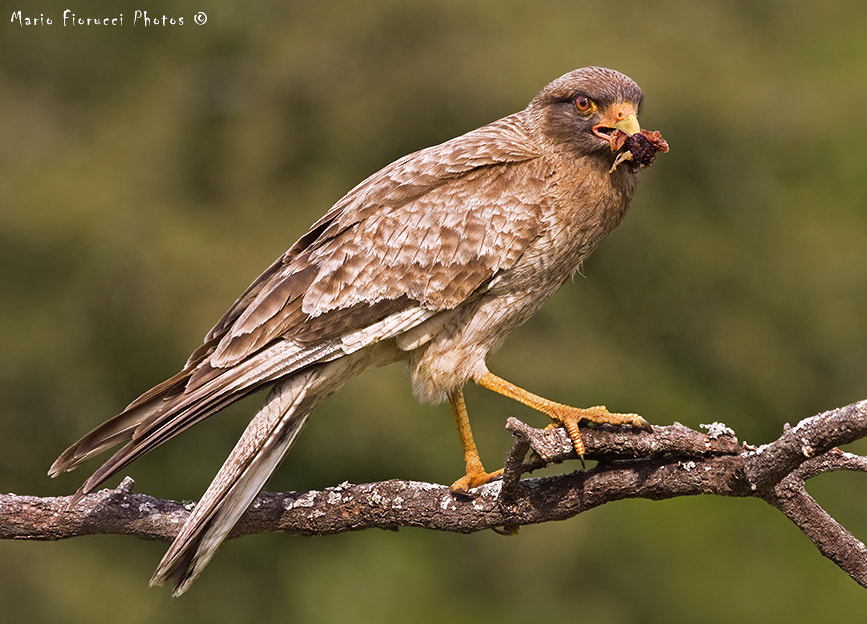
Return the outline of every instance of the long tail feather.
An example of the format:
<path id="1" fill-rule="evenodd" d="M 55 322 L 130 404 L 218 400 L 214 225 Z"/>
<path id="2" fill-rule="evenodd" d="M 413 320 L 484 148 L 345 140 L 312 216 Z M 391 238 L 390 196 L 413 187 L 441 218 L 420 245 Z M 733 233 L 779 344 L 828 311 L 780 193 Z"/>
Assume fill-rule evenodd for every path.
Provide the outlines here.
<path id="1" fill-rule="evenodd" d="M 252 420 L 160 563 L 151 581 L 151 585 L 160 585 L 171 579 L 175 596 L 182 594 L 198 576 L 286 454 L 304 425 L 318 400 L 315 396 L 309 397 L 308 392 L 319 373 L 311 371 L 278 384 L 271 392 L 262 407 Z"/>
<path id="2" fill-rule="evenodd" d="M 53 476 L 73 469 L 86 460 L 120 443 L 127 442 L 89 477 L 71 499 L 70 506 L 111 476 L 145 453 L 232 403 L 254 392 L 295 369 L 330 355 L 339 347 L 325 344 L 312 347 L 301 347 L 285 341 L 274 345 L 238 365 L 196 380 L 192 379 L 198 369 L 187 369 L 151 390 L 135 401 L 123 412 L 96 428 L 66 450 L 52 465 L 49 474 Z"/>

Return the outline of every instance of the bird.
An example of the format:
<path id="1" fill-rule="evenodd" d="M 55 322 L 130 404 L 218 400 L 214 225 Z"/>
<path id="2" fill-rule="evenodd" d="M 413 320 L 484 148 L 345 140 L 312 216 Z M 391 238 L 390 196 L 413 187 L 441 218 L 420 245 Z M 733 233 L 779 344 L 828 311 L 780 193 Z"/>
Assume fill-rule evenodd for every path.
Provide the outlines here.
<path id="1" fill-rule="evenodd" d="M 500 477 L 502 470 L 486 472 L 474 444 L 462 388 L 470 381 L 548 414 L 553 425 L 565 427 L 579 455 L 583 455 L 580 421 L 651 428 L 640 415 L 611 413 L 603 406 L 575 408 L 538 396 L 489 372 L 485 360 L 580 268 L 584 260 L 623 219 L 636 188 L 637 170 L 651 161 L 646 154 L 627 166 L 616 166 L 631 156 L 622 149 L 642 142 L 651 155 L 669 149 L 658 132 L 642 131 L 637 119 L 644 95 L 632 78 L 608 68 L 587 67 L 569 72 L 546 85 L 524 109 L 445 142 L 404 156 L 359 183 L 337 202 L 247 288 L 209 332 L 178 373 L 139 396 L 120 413 L 91 431 L 61 454 L 48 471 L 51 476 L 72 470 L 92 457 L 121 445 L 81 486 L 71 499 L 70 506 L 138 457 L 236 401 L 262 389 L 271 389 L 159 564 L 150 585 L 171 583 L 174 596 L 188 590 L 290 449 L 315 407 L 348 381 L 370 368 L 403 361 L 416 398 L 426 403 L 449 403 L 463 450 L 466 473 L 450 486 L 458 495 Z"/>

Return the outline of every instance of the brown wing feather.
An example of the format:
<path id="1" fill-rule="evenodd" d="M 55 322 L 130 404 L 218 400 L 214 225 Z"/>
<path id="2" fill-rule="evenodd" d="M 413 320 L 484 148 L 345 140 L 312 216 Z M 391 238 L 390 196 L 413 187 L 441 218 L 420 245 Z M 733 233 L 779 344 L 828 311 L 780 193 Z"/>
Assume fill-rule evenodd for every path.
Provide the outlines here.
<path id="1" fill-rule="evenodd" d="M 541 219 L 539 205 L 512 193 L 511 178 L 520 173 L 531 174 L 530 167 L 511 168 L 499 166 L 474 172 L 462 178 L 460 184 L 446 184 L 403 206 L 378 213 L 348 229 L 311 251 L 310 260 L 320 266 L 318 274 L 304 295 L 302 309 L 312 317 L 337 309 L 406 297 L 433 311 L 455 308 L 497 272 L 512 266 L 537 234 Z M 498 217 L 498 229 L 488 225 Z"/>
<path id="2" fill-rule="evenodd" d="M 536 233 L 533 228 L 538 219 L 533 202 L 505 196 L 507 188 L 515 186 L 510 168 L 503 165 L 535 160 L 540 156 L 519 115 L 513 115 L 440 145 L 408 155 L 365 180 L 346 195 L 251 286 L 207 336 L 219 342 L 209 364 L 222 368 L 234 365 L 279 338 L 333 336 L 336 332 L 324 325 L 342 319 L 334 326 L 348 332 L 379 320 L 399 306 L 379 303 L 385 300 L 415 302 L 433 311 L 454 307 L 498 270 L 511 265 Z M 486 232 L 493 207 L 503 214 L 493 234 Z M 350 307 L 353 313 L 337 313 Z"/>

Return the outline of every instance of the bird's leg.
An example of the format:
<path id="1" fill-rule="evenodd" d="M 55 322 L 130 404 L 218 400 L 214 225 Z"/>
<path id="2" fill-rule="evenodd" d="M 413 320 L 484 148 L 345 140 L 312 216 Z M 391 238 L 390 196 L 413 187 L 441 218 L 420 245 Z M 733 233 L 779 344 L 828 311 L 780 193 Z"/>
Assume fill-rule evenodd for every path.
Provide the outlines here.
<path id="1" fill-rule="evenodd" d="M 502 475 L 502 469 L 489 473 L 485 471 L 477 451 L 472 435 L 462 390 L 459 389 L 449 396 L 449 402 L 460 438 L 466 465 L 466 475 L 454 482 L 450 487 L 453 492 L 467 492 L 471 489 L 484 484 Z"/>
<path id="2" fill-rule="evenodd" d="M 597 406 L 586 408 L 577 408 L 555 402 L 529 392 L 489 372 L 475 381 L 479 385 L 520 402 L 530 407 L 546 414 L 554 421 L 566 429 L 574 445 L 576 452 L 583 463 L 584 447 L 578 425 L 579 421 L 584 420 L 597 423 L 606 423 L 616 425 L 628 424 L 635 428 L 650 431 L 651 427 L 647 421 L 637 414 L 627 414 L 611 413 L 603 406 Z"/>

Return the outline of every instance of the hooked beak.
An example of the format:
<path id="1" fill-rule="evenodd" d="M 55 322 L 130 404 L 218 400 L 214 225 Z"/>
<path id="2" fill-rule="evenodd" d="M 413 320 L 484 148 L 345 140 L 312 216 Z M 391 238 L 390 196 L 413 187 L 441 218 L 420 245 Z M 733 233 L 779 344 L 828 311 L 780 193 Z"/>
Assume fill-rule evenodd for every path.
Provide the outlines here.
<path id="1" fill-rule="evenodd" d="M 626 103 L 619 103 L 609 108 L 603 115 L 599 124 L 595 125 L 592 129 L 597 136 L 607 141 L 611 141 L 611 135 L 615 129 L 623 132 L 630 136 L 640 132 L 641 128 L 637 118 L 637 110 L 632 104 Z"/>

